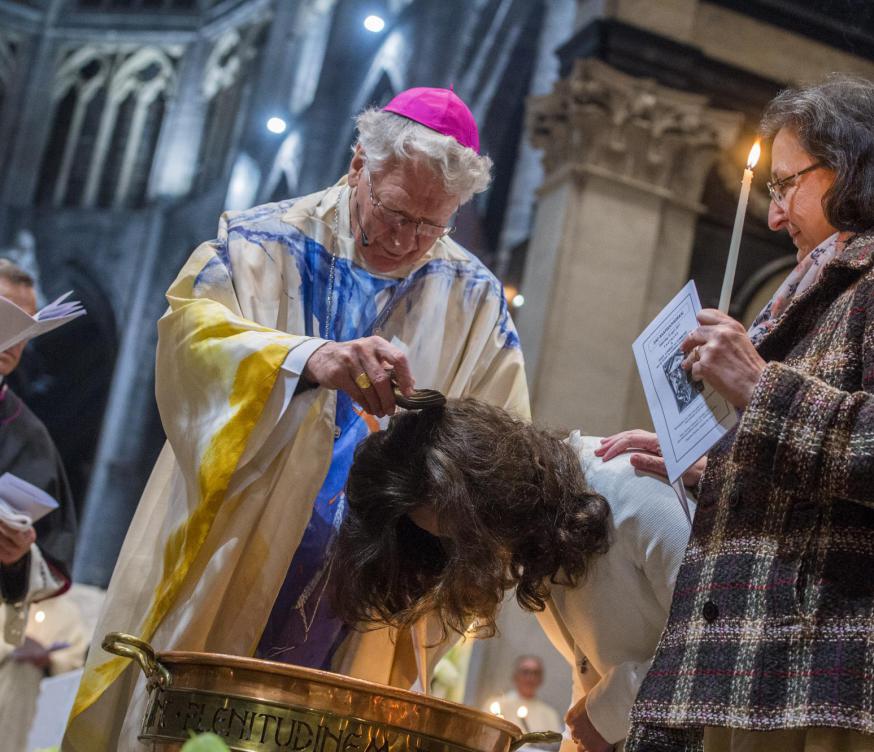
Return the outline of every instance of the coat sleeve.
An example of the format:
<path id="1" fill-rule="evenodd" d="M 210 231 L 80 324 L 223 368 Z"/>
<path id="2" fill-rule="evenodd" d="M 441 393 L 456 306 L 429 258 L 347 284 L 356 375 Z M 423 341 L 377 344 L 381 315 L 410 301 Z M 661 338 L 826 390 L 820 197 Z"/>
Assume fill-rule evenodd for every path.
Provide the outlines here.
<path id="1" fill-rule="evenodd" d="M 777 483 L 786 491 L 813 498 L 839 498 L 874 508 L 874 400 L 874 285 L 867 285 L 867 294 L 862 289 L 859 296 L 868 302 L 861 334 L 861 389 L 857 391 L 842 391 L 820 379 L 778 362 L 767 363 L 738 427 L 734 448 L 734 460 L 743 467 Z"/>

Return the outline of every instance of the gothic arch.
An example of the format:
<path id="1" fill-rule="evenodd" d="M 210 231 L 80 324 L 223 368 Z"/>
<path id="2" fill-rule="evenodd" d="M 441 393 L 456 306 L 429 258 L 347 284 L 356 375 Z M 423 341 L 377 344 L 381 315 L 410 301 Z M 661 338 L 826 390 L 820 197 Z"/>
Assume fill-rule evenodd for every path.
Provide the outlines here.
<path id="1" fill-rule="evenodd" d="M 204 193 L 227 172 L 234 141 L 239 129 L 239 121 L 249 80 L 248 74 L 262 46 L 265 27 L 264 22 L 243 28 L 229 30 L 217 38 L 207 60 L 202 85 L 202 95 L 207 105 L 206 118 L 197 161 L 197 175 L 194 188 L 195 193 Z"/>
<path id="2" fill-rule="evenodd" d="M 405 88 L 401 68 L 397 65 L 393 65 L 387 68 L 380 65 L 375 61 L 361 89 L 361 94 L 355 101 L 350 111 L 354 117 L 368 106 L 383 106 L 397 93 Z M 340 175 L 347 171 L 351 154 L 351 150 L 355 142 L 355 128 L 352 124 L 347 127 L 345 135 L 346 147 L 339 152 L 337 157 L 338 161 L 334 174 Z"/>
<path id="3" fill-rule="evenodd" d="M 39 202 L 56 206 L 110 207 L 139 206 L 145 202 L 148 181 L 166 102 L 175 85 L 175 51 L 152 46 L 131 50 L 118 46 L 87 45 L 69 53 L 58 69 L 53 93 L 54 111 L 50 137 L 43 156 L 38 192 Z"/>
<path id="4" fill-rule="evenodd" d="M 64 60 L 58 70 L 52 96 L 54 107 L 53 120 L 48 143 L 43 155 L 37 198 L 40 202 L 57 206 L 66 205 L 68 192 L 75 200 L 76 192 L 68 189 L 83 187 L 93 150 L 93 137 L 103 108 L 105 88 L 109 72 L 110 60 L 107 50 L 96 46 L 87 46 L 74 51 Z"/>
<path id="5" fill-rule="evenodd" d="M 277 201 L 296 195 L 302 162 L 303 152 L 303 142 L 299 131 L 294 129 L 283 141 L 274 160 L 270 173 L 259 191 L 259 202 L 268 201 Z"/>
<path id="6" fill-rule="evenodd" d="M 146 47 L 138 50 L 122 62 L 110 81 L 107 106 L 102 120 L 85 194 L 85 206 L 139 206 L 144 203 L 149 176 L 167 99 L 175 84 L 175 71 L 173 61 L 163 50 L 153 47 Z"/>

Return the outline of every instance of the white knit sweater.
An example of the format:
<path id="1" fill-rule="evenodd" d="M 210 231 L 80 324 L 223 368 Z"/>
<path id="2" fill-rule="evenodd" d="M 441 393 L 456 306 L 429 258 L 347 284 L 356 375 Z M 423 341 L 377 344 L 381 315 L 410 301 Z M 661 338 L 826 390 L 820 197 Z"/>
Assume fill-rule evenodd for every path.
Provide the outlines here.
<path id="1" fill-rule="evenodd" d="M 595 560 L 584 581 L 574 589 L 553 586 L 547 610 L 537 616 L 551 641 L 571 664 L 573 675 L 573 704 L 585 696 L 587 712 L 595 728 L 610 743 L 620 742 L 626 735 L 630 708 L 649 666 L 668 615 L 674 583 L 691 529 L 676 495 L 666 480 L 635 471 L 625 454 L 605 463 L 593 454 L 600 441 L 594 437 L 583 437 L 575 430 L 567 441 L 577 452 L 590 487 L 606 498 L 611 510 L 609 552 Z"/>

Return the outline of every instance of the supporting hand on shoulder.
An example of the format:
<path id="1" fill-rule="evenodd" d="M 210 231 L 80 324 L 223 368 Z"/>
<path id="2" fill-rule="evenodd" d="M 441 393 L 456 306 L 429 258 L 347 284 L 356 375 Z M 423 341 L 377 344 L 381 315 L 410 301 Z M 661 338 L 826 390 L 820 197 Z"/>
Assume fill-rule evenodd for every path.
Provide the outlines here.
<path id="1" fill-rule="evenodd" d="M 651 432 L 639 429 L 634 429 L 621 432 L 602 439 L 600 448 L 595 451 L 595 455 L 606 461 L 626 452 L 631 452 L 630 463 L 637 470 L 667 477 L 667 472 L 657 435 Z M 682 477 L 685 486 L 692 488 L 696 487 L 706 467 L 707 461 L 706 456 L 701 458 L 686 471 Z"/>

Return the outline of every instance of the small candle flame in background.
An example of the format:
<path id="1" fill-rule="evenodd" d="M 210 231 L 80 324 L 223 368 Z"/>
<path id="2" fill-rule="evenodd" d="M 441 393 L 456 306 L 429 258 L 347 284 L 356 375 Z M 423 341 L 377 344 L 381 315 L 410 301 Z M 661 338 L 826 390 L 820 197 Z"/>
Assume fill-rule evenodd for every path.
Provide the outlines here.
<path id="1" fill-rule="evenodd" d="M 746 165 L 747 169 L 753 169 L 756 165 L 761 155 L 761 145 L 758 139 L 751 148 Z"/>
<path id="2" fill-rule="evenodd" d="M 521 704 L 516 711 L 516 715 L 520 726 L 524 732 L 528 733 L 530 729 L 526 721 L 526 719 L 529 713 L 527 706 Z"/>
<path id="3" fill-rule="evenodd" d="M 490 712 L 500 717 L 504 717 L 501 714 L 501 708 L 499 703 L 496 701 L 491 703 L 490 708 Z"/>

